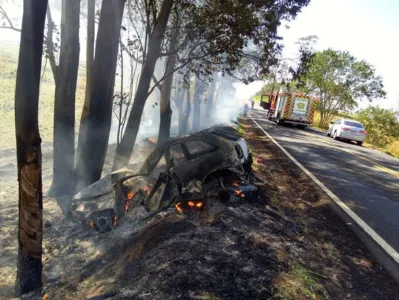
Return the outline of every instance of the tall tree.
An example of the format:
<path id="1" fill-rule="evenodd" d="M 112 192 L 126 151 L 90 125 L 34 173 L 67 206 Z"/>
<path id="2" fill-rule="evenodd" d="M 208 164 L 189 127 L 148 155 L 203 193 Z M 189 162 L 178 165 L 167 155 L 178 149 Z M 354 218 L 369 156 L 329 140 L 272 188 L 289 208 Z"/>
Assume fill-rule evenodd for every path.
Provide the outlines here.
<path id="1" fill-rule="evenodd" d="M 158 138 L 158 143 L 162 143 L 169 139 L 170 135 L 171 120 L 172 114 L 172 110 L 170 104 L 171 92 L 173 80 L 173 74 L 165 79 L 162 84 L 161 89 L 160 114 L 160 122 Z M 166 73 L 173 73 L 175 66 L 176 60 L 176 56 L 172 56 L 167 57 L 166 68 Z"/>
<path id="2" fill-rule="evenodd" d="M 78 72 L 79 62 L 79 51 L 80 53 L 79 41 L 80 0 L 62 0 L 61 38 L 60 57 L 56 73 L 56 85 L 54 111 L 53 167 L 53 183 L 48 195 L 69 194 L 73 193 L 73 184 L 75 161 L 75 98 Z"/>
<path id="3" fill-rule="evenodd" d="M 188 124 L 188 119 L 191 113 L 191 106 L 190 75 L 190 71 L 186 69 L 184 76 L 180 77 L 176 82 L 176 95 L 174 99 L 178 114 L 178 135 L 181 136 L 187 134 Z"/>
<path id="4" fill-rule="evenodd" d="M 81 152 L 77 160 L 76 176 L 77 174 L 77 186 L 78 190 L 85 187 L 98 180 L 101 176 L 103 166 L 107 149 L 111 124 L 115 76 L 121 25 L 126 0 L 104 0 L 101 9 L 96 44 L 95 57 L 92 68 L 93 76 L 88 115 L 87 116 L 87 128 L 82 141 Z"/>
<path id="5" fill-rule="evenodd" d="M 200 78 L 196 77 L 195 82 L 195 87 L 193 103 L 193 118 L 192 131 L 195 132 L 199 130 L 201 125 L 200 123 L 201 111 L 201 100 L 203 92 L 204 84 Z"/>
<path id="6" fill-rule="evenodd" d="M 155 21 L 155 25 L 148 42 L 148 50 L 145 59 L 134 100 L 132 108 L 127 122 L 125 131 L 121 141 L 117 146 L 113 168 L 115 170 L 120 168 L 128 164 L 130 157 L 137 135 L 142 115 L 146 101 L 148 97 L 151 80 L 153 76 L 156 62 L 160 54 L 160 50 L 167 24 L 172 8 L 174 0 L 163 0 L 159 14 Z"/>
<path id="7" fill-rule="evenodd" d="M 208 124 L 212 123 L 212 119 L 213 115 L 212 113 L 214 106 L 214 102 L 216 87 L 218 76 L 215 72 L 212 76 L 212 82 L 211 80 L 209 91 L 207 97 L 206 108 L 206 112 L 205 116 L 208 123 Z"/>
<path id="8" fill-rule="evenodd" d="M 42 52 L 43 50 L 44 29 L 47 4 L 47 0 L 24 0 L 24 8 L 16 83 L 15 102 L 15 119 L 19 193 L 18 257 L 16 288 L 17 297 L 23 294 L 40 287 L 42 283 L 42 239 L 43 235 L 42 226 L 42 211 L 43 207 L 42 198 L 42 170 L 41 141 L 38 123 L 38 107 Z"/>
<path id="9" fill-rule="evenodd" d="M 94 46 L 95 24 L 95 8 L 96 0 L 87 0 L 87 30 L 86 53 L 86 85 L 85 98 L 81 115 L 78 140 L 77 157 L 79 157 L 81 150 L 82 144 L 86 139 L 85 135 L 85 131 L 87 127 L 87 117 L 88 113 L 91 94 L 92 84 L 92 79 L 93 75 L 92 68 L 94 57 Z"/>
<path id="10" fill-rule="evenodd" d="M 308 92 L 313 93 L 319 97 L 319 108 L 321 116 L 320 126 L 325 126 L 339 110 L 351 109 L 357 105 L 356 101 L 365 98 L 369 100 L 384 97 L 386 94 L 383 88 L 382 77 L 376 76 L 374 67 L 369 64 L 365 61 L 357 59 L 348 52 L 337 51 L 329 49 L 321 52 L 317 52 L 306 67 L 306 72 L 300 78 Z"/>

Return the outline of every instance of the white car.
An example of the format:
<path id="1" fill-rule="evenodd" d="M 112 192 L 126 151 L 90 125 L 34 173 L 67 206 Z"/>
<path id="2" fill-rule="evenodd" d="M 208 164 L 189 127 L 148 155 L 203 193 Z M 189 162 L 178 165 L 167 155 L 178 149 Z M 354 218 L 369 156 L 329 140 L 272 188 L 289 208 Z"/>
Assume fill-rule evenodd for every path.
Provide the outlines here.
<path id="1" fill-rule="evenodd" d="M 331 136 L 335 139 L 344 139 L 352 141 L 356 141 L 358 145 L 362 145 L 363 142 L 366 138 L 367 133 L 363 126 L 360 122 L 352 120 L 344 119 L 340 119 L 330 123 L 329 127 L 326 134 L 327 136 Z"/>

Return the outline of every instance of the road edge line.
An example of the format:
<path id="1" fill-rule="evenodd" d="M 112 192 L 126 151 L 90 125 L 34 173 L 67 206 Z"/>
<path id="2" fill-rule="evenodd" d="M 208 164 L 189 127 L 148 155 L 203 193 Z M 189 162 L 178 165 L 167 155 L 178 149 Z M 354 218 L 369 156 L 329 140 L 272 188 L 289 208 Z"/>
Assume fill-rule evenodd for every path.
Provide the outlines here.
<path id="1" fill-rule="evenodd" d="M 252 120 L 266 135 L 273 143 L 277 145 L 290 160 L 294 163 L 310 178 L 334 201 L 330 206 L 335 213 L 340 217 L 342 221 L 353 226 L 349 226 L 355 234 L 363 243 L 367 249 L 371 252 L 374 257 L 394 279 L 399 285 L 399 253 L 394 249 L 380 236 L 369 226 L 354 212 L 341 200 L 319 180 L 308 170 L 300 163 L 283 147 L 268 133 L 267 133 L 251 115 L 249 116 Z"/>

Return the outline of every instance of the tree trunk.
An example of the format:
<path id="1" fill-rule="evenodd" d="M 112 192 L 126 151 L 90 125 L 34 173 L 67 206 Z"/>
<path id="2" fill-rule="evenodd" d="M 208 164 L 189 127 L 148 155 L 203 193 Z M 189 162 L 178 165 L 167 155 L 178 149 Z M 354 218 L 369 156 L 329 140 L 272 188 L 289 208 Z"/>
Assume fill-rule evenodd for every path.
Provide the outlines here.
<path id="1" fill-rule="evenodd" d="M 89 185 L 98 180 L 101 176 L 107 150 L 109 135 L 111 126 L 114 86 L 120 31 L 124 8 L 126 0 L 104 0 L 102 4 L 96 44 L 95 57 L 92 68 L 93 75 L 87 119 L 87 127 L 84 138 L 81 145 L 81 152 L 78 158 L 76 173 L 77 175 L 77 189 L 79 190 Z"/>
<path id="2" fill-rule="evenodd" d="M 192 131 L 194 132 L 199 131 L 200 127 L 201 105 L 202 87 L 203 85 L 201 81 L 198 77 L 196 77 L 195 84 L 194 100 L 193 113 L 193 122 Z"/>
<path id="3" fill-rule="evenodd" d="M 62 7 L 61 39 L 60 56 L 56 86 L 54 110 L 54 128 L 53 151 L 53 180 L 49 195 L 53 196 L 73 193 L 73 181 L 75 154 L 75 99 L 79 62 L 79 54 L 80 50 L 79 43 L 80 0 L 63 0 Z"/>
<path id="4" fill-rule="evenodd" d="M 139 128 L 140 123 L 145 104 L 148 97 L 148 93 L 152 77 L 154 73 L 155 65 L 159 55 L 161 43 L 163 39 L 169 17 L 174 1 L 172 0 L 164 0 L 162 4 L 159 16 L 156 21 L 154 29 L 149 39 L 148 50 L 139 81 L 137 90 L 127 123 L 126 128 L 121 141 L 117 147 L 113 167 L 114 170 L 118 169 L 128 164 L 132 152 Z"/>
<path id="5" fill-rule="evenodd" d="M 161 91 L 160 116 L 160 122 L 158 140 L 158 144 L 164 143 L 166 141 L 170 138 L 170 132 L 172 112 L 170 104 L 170 99 L 173 80 L 173 73 L 163 81 Z M 167 58 L 166 63 L 166 67 L 165 74 L 169 74 L 174 71 L 176 60 L 176 56 L 172 55 Z"/>
<path id="6" fill-rule="evenodd" d="M 87 119 L 90 100 L 92 85 L 92 79 L 93 75 L 92 68 L 94 57 L 94 46 L 95 24 L 95 0 L 87 0 L 87 30 L 86 53 L 86 84 L 85 99 L 82 110 L 79 131 L 78 143 L 77 152 L 77 157 L 80 157 L 82 144 L 87 139 L 85 133 L 86 128 L 87 130 Z"/>
<path id="7" fill-rule="evenodd" d="M 188 120 L 191 113 L 191 99 L 190 82 L 189 85 L 186 91 L 186 105 L 184 110 L 184 114 L 182 122 L 182 134 L 187 134 L 188 128 Z"/>
<path id="8" fill-rule="evenodd" d="M 16 82 L 15 103 L 15 117 L 16 139 L 18 173 L 19 193 L 18 255 L 16 286 L 16 296 L 27 293 L 42 286 L 42 239 L 43 235 L 42 226 L 42 212 L 43 208 L 42 197 L 41 145 L 41 141 L 38 123 L 38 107 L 41 65 L 43 46 L 45 17 L 46 17 L 47 0 L 24 0 L 24 6 L 20 47 Z"/>
<path id="9" fill-rule="evenodd" d="M 57 84 L 57 79 L 58 69 L 55 58 L 54 51 L 53 39 L 54 25 L 49 4 L 47 7 L 47 15 L 46 13 L 47 19 L 47 36 L 45 37 L 46 51 L 47 58 L 49 59 L 50 65 L 52 71 L 53 77 L 55 84 Z"/>
<path id="10" fill-rule="evenodd" d="M 211 85 L 209 90 L 207 102 L 206 107 L 206 119 L 208 124 L 212 124 L 213 114 L 212 114 L 214 98 L 215 94 L 216 84 L 216 75 L 214 74 L 213 73 Z"/>

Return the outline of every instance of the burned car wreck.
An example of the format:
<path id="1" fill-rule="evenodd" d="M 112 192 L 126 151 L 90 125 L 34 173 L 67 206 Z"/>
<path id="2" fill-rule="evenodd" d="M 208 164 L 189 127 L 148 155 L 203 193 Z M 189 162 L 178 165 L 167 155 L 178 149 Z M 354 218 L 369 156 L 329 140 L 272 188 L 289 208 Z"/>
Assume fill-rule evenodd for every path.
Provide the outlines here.
<path id="1" fill-rule="evenodd" d="M 223 127 L 217 127 L 198 132 L 194 134 L 171 139 L 161 145 L 157 145 L 147 158 L 139 171 L 135 172 L 126 168 L 118 170 L 102 178 L 73 197 L 70 212 L 84 223 L 100 231 L 106 231 L 112 228 L 127 213 L 139 206 L 143 206 L 149 212 L 155 213 L 159 211 L 173 206 L 179 211 L 194 209 L 203 209 L 211 199 L 217 199 L 223 202 L 236 203 L 243 201 L 258 201 L 259 197 L 258 188 L 252 184 L 252 156 L 244 139 L 234 132 Z"/>

